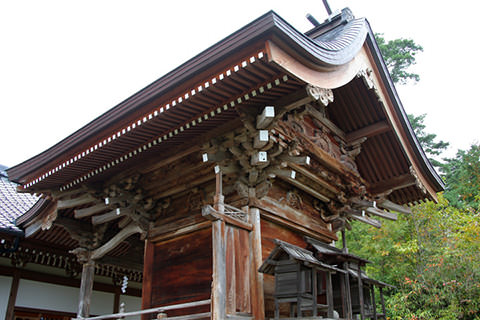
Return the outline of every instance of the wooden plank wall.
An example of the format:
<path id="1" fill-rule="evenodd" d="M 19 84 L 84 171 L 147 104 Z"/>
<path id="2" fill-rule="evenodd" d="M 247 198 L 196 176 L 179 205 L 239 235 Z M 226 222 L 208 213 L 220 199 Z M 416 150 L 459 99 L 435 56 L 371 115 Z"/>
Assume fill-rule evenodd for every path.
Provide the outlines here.
<path id="1" fill-rule="evenodd" d="M 154 244 L 153 260 L 151 284 L 151 302 L 152 306 L 158 306 L 196 301 L 210 299 L 212 275 L 212 233 L 211 228 L 201 229 L 183 236 L 160 242 Z M 167 315 L 171 316 L 179 315 L 173 312 Z M 205 312 L 210 310 L 196 310 L 194 311 Z"/>
<path id="2" fill-rule="evenodd" d="M 251 313 L 252 311 L 250 292 L 251 292 L 250 285 L 250 263 L 251 265 L 250 256 L 249 231 L 245 230 L 226 224 L 226 260 L 227 282 L 227 299 L 226 304 L 227 310 L 227 314 L 234 314 L 238 312 L 243 313 Z"/>

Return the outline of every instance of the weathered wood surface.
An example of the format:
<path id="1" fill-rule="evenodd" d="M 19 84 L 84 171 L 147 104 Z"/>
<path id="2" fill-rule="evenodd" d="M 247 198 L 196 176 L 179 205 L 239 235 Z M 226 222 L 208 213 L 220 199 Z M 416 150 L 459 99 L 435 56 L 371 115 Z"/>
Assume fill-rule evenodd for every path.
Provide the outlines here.
<path id="1" fill-rule="evenodd" d="M 237 312 L 248 313 L 252 313 L 251 300 L 250 277 L 252 276 L 250 266 L 251 262 L 250 257 L 249 231 L 226 225 L 226 292 L 226 313 L 233 314 Z"/>
<path id="2" fill-rule="evenodd" d="M 57 208 L 58 210 L 63 209 L 72 208 L 97 201 L 97 199 L 91 195 L 87 193 L 83 194 L 81 194 L 81 195 L 71 199 L 66 199 L 58 200 L 57 203 Z"/>
<path id="3" fill-rule="evenodd" d="M 263 319 L 265 316 L 263 273 L 257 272 L 263 261 L 262 254 L 262 247 L 260 211 L 258 208 L 249 208 L 249 221 L 252 225 L 254 229 L 250 233 L 250 257 L 251 261 L 250 266 L 250 282 L 252 310 L 252 314 L 255 319 Z"/>
<path id="4" fill-rule="evenodd" d="M 333 232 L 329 230 L 327 224 L 321 220 L 320 216 L 315 217 L 313 212 L 311 213 L 305 210 L 301 210 L 295 209 L 268 196 L 260 200 L 254 200 L 253 203 L 256 207 L 262 209 L 261 215 L 266 219 L 270 220 L 296 231 L 296 232 L 322 239 L 322 240 L 327 241 L 336 240 L 337 238 Z"/>
<path id="5" fill-rule="evenodd" d="M 225 236 L 225 224 L 223 220 L 212 221 L 212 290 L 211 294 L 212 298 L 212 320 L 220 320 L 226 318 L 226 297 L 227 293 L 226 282 L 226 259 Z"/>
<path id="6" fill-rule="evenodd" d="M 143 271 L 142 294 L 142 309 L 147 309 L 152 307 L 152 289 L 153 291 L 152 285 L 154 276 L 153 269 L 154 271 L 155 246 L 152 242 L 147 239 L 145 242 L 144 255 L 144 267 Z M 142 315 L 142 320 L 148 320 L 148 315 Z"/>
<path id="7" fill-rule="evenodd" d="M 151 278 L 151 306 L 187 302 L 210 299 L 213 267 L 212 262 L 212 228 L 207 228 L 165 241 L 153 244 L 154 248 L 151 271 L 153 276 Z M 203 309 L 195 310 L 199 312 L 209 311 L 210 307 L 208 310 Z"/>
<path id="8" fill-rule="evenodd" d="M 90 315 L 90 311 L 91 297 L 93 288 L 95 268 L 95 263 L 92 259 L 83 264 L 79 297 L 79 301 L 77 317 L 85 318 Z"/>

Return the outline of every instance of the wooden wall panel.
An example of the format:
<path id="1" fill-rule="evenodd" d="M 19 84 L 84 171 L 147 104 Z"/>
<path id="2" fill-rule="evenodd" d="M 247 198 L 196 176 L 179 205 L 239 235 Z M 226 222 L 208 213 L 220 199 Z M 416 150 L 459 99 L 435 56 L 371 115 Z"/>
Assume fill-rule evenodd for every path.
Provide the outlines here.
<path id="1" fill-rule="evenodd" d="M 226 244 L 227 292 L 227 297 L 226 301 L 227 309 L 227 314 L 235 314 L 236 312 L 247 313 L 251 313 L 252 311 L 251 303 L 250 274 L 250 259 L 249 232 L 245 230 L 229 225 L 226 226 Z"/>
<path id="2" fill-rule="evenodd" d="M 151 282 L 152 280 L 152 296 L 151 300 L 152 306 L 156 306 L 202 300 L 210 298 L 211 291 L 212 271 L 212 233 L 211 228 L 200 230 L 184 236 L 155 244 Z"/>

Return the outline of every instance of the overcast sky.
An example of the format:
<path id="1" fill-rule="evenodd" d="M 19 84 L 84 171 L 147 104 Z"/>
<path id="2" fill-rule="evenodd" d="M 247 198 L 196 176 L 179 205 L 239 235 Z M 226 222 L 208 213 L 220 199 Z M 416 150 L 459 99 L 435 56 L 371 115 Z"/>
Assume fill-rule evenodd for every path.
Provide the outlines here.
<path id="1" fill-rule="evenodd" d="M 150 83 L 208 47 L 270 10 L 274 10 L 302 33 L 312 27 L 305 16 L 309 12 L 321 22 L 327 17 L 322 1 L 267 1 L 263 0 L 223 1 L 131 1 L 84 1 L 48 0 L 16 1 L 0 0 L 0 97 L 1 117 L 0 134 L 2 145 L 0 152 L 0 164 L 13 166 L 45 150 Z M 457 149 L 467 149 L 471 144 L 480 140 L 480 104 L 477 98 L 479 91 L 477 75 L 480 74 L 477 17 L 476 8 L 469 7 L 474 1 L 445 1 L 329 0 L 333 10 L 349 6 L 357 17 L 367 17 L 374 31 L 384 33 L 385 38 L 411 38 L 424 47 L 413 70 L 421 75 L 421 81 L 416 85 L 401 86 L 397 88 L 406 111 L 417 115 L 427 113 L 427 131 L 436 133 L 440 139 L 449 141 L 452 146 L 445 155 L 454 156 Z"/>

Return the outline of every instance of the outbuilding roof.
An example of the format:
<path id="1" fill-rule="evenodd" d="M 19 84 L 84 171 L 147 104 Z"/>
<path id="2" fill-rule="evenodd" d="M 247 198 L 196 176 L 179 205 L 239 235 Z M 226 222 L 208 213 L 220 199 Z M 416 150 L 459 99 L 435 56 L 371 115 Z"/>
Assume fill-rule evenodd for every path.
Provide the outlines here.
<path id="1" fill-rule="evenodd" d="M 26 193 L 16 193 L 17 184 L 9 181 L 4 166 L 0 166 L 0 232 L 15 233 L 22 233 L 21 229 L 16 226 L 16 219 L 21 216 L 33 207 L 39 198 L 36 196 Z"/>

